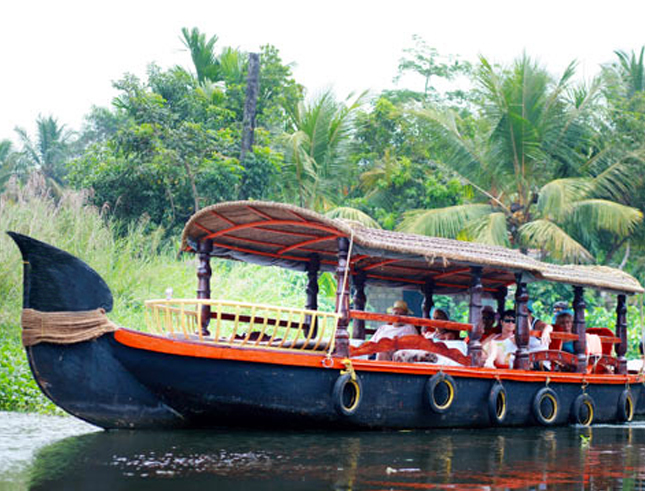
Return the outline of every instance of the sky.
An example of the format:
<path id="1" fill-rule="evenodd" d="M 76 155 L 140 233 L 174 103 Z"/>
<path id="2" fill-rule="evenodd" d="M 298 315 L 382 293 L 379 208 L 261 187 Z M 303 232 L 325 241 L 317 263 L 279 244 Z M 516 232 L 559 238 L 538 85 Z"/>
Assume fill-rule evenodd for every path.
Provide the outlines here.
<path id="1" fill-rule="evenodd" d="M 585 1 L 459 0 L 398 0 L 394 1 L 330 0 L 323 2 L 275 0 L 248 1 L 242 0 L 179 1 L 117 0 L 103 1 L 89 0 L 7 0 L 0 9 L 0 51 L 3 69 L 0 73 L 0 139 L 18 140 L 13 128 L 19 126 L 34 134 L 37 115 L 53 116 L 72 130 L 80 130 L 83 119 L 93 105 L 108 106 L 117 94 L 111 84 L 128 72 L 144 78 L 148 64 L 154 62 L 165 68 L 178 64 L 191 69 L 191 61 L 180 40 L 181 27 L 197 27 L 209 36 L 217 33 L 219 47 L 231 46 L 254 52 L 267 43 L 279 48 L 283 61 L 294 64 L 294 76 L 312 95 L 330 86 L 341 97 L 368 89 L 375 93 L 385 88 L 394 88 L 393 78 L 404 49 L 412 46 L 412 36 L 416 33 L 443 55 L 453 54 L 474 62 L 480 54 L 497 63 L 508 64 L 524 51 L 540 60 L 553 74 L 560 74 L 573 59 L 578 60 L 578 78 L 587 80 L 597 74 L 600 64 L 614 60 L 613 50 L 636 50 L 645 44 L 645 32 L 642 27 L 645 5 L 642 0 Z M 422 90 L 422 79 L 406 78 L 405 87 Z"/>

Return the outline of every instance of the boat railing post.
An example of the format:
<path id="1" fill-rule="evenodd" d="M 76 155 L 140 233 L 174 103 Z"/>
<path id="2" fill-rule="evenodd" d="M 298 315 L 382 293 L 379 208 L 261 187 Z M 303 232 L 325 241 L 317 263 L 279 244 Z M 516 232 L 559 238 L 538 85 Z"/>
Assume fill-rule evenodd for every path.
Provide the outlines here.
<path id="1" fill-rule="evenodd" d="M 530 333 L 528 304 L 529 298 L 528 288 L 526 283 L 522 281 L 522 273 L 516 273 L 516 292 L 515 296 L 516 310 L 516 323 L 515 340 L 517 347 L 514 364 L 513 368 L 524 370 L 530 369 L 529 362 L 529 356 L 528 349 Z"/>
<path id="2" fill-rule="evenodd" d="M 198 252 L 199 263 L 197 271 L 198 280 L 197 299 L 210 299 L 211 290 L 210 289 L 210 283 L 212 272 L 210 264 L 210 257 L 213 247 L 212 239 L 199 241 Z M 201 323 L 200 327 L 202 335 L 209 335 L 208 326 L 210 321 L 211 313 L 210 305 L 201 305 Z"/>
<path id="3" fill-rule="evenodd" d="M 579 286 L 574 286 L 574 295 L 573 306 L 574 310 L 573 333 L 579 337 L 574 342 L 574 353 L 577 358 L 577 364 L 576 371 L 579 373 L 585 373 L 587 364 L 586 347 L 586 334 L 585 311 L 586 305 L 583 298 L 584 289 Z"/>
<path id="4" fill-rule="evenodd" d="M 422 317 L 428 319 L 430 318 L 431 312 L 434 305 L 433 295 L 434 291 L 434 280 L 428 277 L 422 287 L 422 293 L 424 298 L 422 305 Z"/>
<path id="5" fill-rule="evenodd" d="M 483 287 L 481 279 L 483 267 L 475 266 L 471 268 L 471 284 L 470 293 L 469 316 L 469 323 L 473 326 L 469 336 L 468 353 L 470 355 L 472 365 L 477 367 L 482 366 L 483 362 L 481 339 L 482 335 L 481 313 L 482 307 L 482 297 Z"/>
<path id="6" fill-rule="evenodd" d="M 616 353 L 618 361 L 618 373 L 623 374 L 627 374 L 627 361 L 625 356 L 627 351 L 627 325 L 626 316 L 627 312 L 626 299 L 626 294 L 620 294 L 617 296 L 616 319 L 616 336 L 620 339 L 620 343 L 616 345 Z"/>
<path id="7" fill-rule="evenodd" d="M 353 308 L 364 312 L 367 298 L 365 293 L 366 273 L 361 270 L 356 270 L 356 274 L 352 278 L 352 283 L 354 288 L 353 303 Z M 362 319 L 353 319 L 353 324 L 352 337 L 355 339 L 359 339 L 364 340 L 366 336 L 365 327 L 365 321 Z"/>
<path id="8" fill-rule="evenodd" d="M 508 289 L 504 286 L 499 288 L 496 293 L 495 296 L 497 303 L 497 312 L 501 320 L 505 310 L 506 298 L 508 293 Z"/>
<path id="9" fill-rule="evenodd" d="M 349 240 L 345 237 L 338 237 L 338 259 L 337 266 L 335 271 L 337 283 L 336 292 L 336 313 L 340 314 L 335 335 L 334 355 L 345 357 L 349 356 L 349 336 L 348 332 L 349 316 L 349 289 L 348 287 L 349 279 L 345 272 L 348 262 Z"/>
<path id="10" fill-rule="evenodd" d="M 320 266 L 320 258 L 318 254 L 312 254 L 308 263 L 307 264 L 307 274 L 308 280 L 306 290 L 306 303 L 305 308 L 308 310 L 318 310 L 318 299 L 319 287 L 318 278 Z M 310 339 L 316 337 L 317 333 L 317 322 L 316 318 L 306 314 L 305 319 L 305 323 L 307 324 L 306 337 Z"/>

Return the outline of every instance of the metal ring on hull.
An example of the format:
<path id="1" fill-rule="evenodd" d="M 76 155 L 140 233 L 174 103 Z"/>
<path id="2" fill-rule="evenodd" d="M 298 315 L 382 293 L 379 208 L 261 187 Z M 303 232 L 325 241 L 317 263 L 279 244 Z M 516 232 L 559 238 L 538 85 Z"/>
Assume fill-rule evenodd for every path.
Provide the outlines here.
<path id="1" fill-rule="evenodd" d="M 492 387 L 489 393 L 488 400 L 488 409 L 491 423 L 496 424 L 501 424 L 504 422 L 507 412 L 507 394 L 505 389 L 501 383 L 497 382 Z"/>
<path id="2" fill-rule="evenodd" d="M 593 423 L 595 411 L 595 404 L 593 398 L 586 393 L 582 393 L 577 396 L 572 405 L 571 414 L 571 421 L 575 424 L 586 426 L 589 426 Z"/>
<path id="3" fill-rule="evenodd" d="M 439 414 L 445 413 L 451 406 L 454 401 L 456 394 L 456 386 L 454 380 L 450 375 L 439 372 L 430 378 L 426 384 L 424 392 L 424 396 L 432 410 Z"/>
<path id="4" fill-rule="evenodd" d="M 346 373 L 339 376 L 334 385 L 332 392 L 332 401 L 337 412 L 342 416 L 351 416 L 357 411 L 360 405 L 362 397 L 362 385 L 358 376 Z"/>
<path id="5" fill-rule="evenodd" d="M 617 417 L 620 422 L 630 422 L 633 420 L 634 412 L 634 403 L 632 395 L 630 389 L 624 389 L 621 394 L 618 401 L 618 408 Z"/>
<path id="6" fill-rule="evenodd" d="M 559 411 L 559 399 L 556 393 L 551 389 L 547 387 L 544 387 L 537 392 L 533 399 L 532 406 L 532 412 L 537 422 L 545 426 L 549 426 L 555 423 L 557 419 Z"/>

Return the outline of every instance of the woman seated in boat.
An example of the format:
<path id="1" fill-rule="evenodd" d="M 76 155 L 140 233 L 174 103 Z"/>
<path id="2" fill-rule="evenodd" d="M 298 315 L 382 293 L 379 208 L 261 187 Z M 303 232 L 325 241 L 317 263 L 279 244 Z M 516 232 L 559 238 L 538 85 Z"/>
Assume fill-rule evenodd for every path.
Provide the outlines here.
<path id="1" fill-rule="evenodd" d="M 413 335 L 420 335 L 416 328 L 412 325 L 401 322 L 393 322 L 379 327 L 373 336 L 370 341 L 376 343 L 385 338 L 393 339 L 399 337 Z M 410 311 L 406 302 L 402 300 L 398 300 L 394 304 L 391 310 L 392 314 L 400 316 L 409 315 L 413 312 Z M 377 353 L 377 360 L 392 360 L 393 352 Z"/>
<path id="2" fill-rule="evenodd" d="M 459 332 L 457 331 L 441 328 L 434 328 L 424 327 L 421 334 L 428 339 L 445 341 L 446 340 L 459 340 Z M 442 308 L 433 308 L 432 320 L 440 320 L 449 321 L 449 315 L 447 310 Z"/>
<path id="3" fill-rule="evenodd" d="M 496 318 L 496 314 L 491 306 L 487 305 L 482 308 L 481 315 L 481 321 L 483 326 L 482 331 L 483 333 L 481 338 L 481 342 L 485 342 L 489 338 L 502 332 L 502 326 L 495 323 Z"/>
<path id="4" fill-rule="evenodd" d="M 503 314 L 501 320 L 501 333 L 492 335 L 482 344 L 482 348 L 485 354 L 485 362 L 484 366 L 488 368 L 505 368 L 512 367 L 514 357 L 517 347 L 515 340 L 515 336 L 516 319 L 514 310 L 506 310 Z M 548 348 L 543 341 L 535 337 L 530 337 L 528 348 L 529 352 L 541 351 Z"/>

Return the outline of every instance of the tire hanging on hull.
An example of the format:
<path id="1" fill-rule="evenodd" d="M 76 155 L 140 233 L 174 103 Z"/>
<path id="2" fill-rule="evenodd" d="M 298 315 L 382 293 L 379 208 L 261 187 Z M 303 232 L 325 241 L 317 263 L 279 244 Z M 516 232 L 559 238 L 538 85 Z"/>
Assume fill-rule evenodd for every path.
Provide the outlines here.
<path id="1" fill-rule="evenodd" d="M 622 390 L 622 392 L 618 400 L 617 417 L 619 422 L 632 422 L 634 415 L 634 405 L 633 398 L 629 389 Z"/>
<path id="2" fill-rule="evenodd" d="M 456 396 L 456 386 L 454 380 L 450 375 L 439 372 L 431 377 L 427 382 L 424 389 L 424 398 L 435 413 L 442 414 L 446 412 L 451 406 Z"/>
<path id="3" fill-rule="evenodd" d="M 488 409 L 490 420 L 492 424 L 500 425 L 504 422 L 507 412 L 507 394 L 505 389 L 501 383 L 497 382 L 492 387 L 489 393 L 488 400 Z"/>
<path id="4" fill-rule="evenodd" d="M 584 426 L 589 426 L 593 423 L 595 411 L 595 404 L 593 398 L 586 393 L 582 393 L 577 396 L 572 405 L 571 410 L 571 423 L 578 424 Z"/>
<path id="5" fill-rule="evenodd" d="M 559 399 L 556 393 L 551 389 L 547 387 L 544 387 L 535 394 L 532 404 L 532 413 L 537 422 L 545 426 L 553 425 L 557 419 L 559 411 Z"/>
<path id="6" fill-rule="evenodd" d="M 340 375 L 334 384 L 332 392 L 332 401 L 335 409 L 339 415 L 347 417 L 353 415 L 359 408 L 362 398 L 362 385 L 358 376 L 348 373 Z"/>

